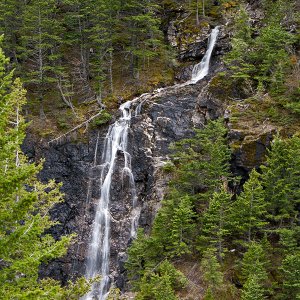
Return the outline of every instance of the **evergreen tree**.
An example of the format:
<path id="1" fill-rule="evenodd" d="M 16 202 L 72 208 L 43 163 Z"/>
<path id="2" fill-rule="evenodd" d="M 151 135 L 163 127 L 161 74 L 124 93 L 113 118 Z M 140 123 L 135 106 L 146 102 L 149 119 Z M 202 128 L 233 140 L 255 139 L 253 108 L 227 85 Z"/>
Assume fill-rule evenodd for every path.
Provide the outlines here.
<path id="1" fill-rule="evenodd" d="M 261 244 L 255 243 L 256 242 L 251 242 L 247 251 L 244 255 L 242 262 L 242 276 L 245 281 L 242 293 L 242 299 L 247 300 L 253 300 L 257 298 L 254 297 L 258 297 L 257 299 L 264 299 L 264 295 L 266 294 L 266 284 L 268 277 L 266 269 L 268 262 L 265 252 Z"/>
<path id="2" fill-rule="evenodd" d="M 90 27 L 86 30 L 89 35 L 90 47 L 92 50 L 90 61 L 90 66 L 91 74 L 95 82 L 96 93 L 98 102 L 101 102 L 104 84 L 107 79 L 109 79 L 110 92 L 113 92 L 113 76 L 112 72 L 113 56 L 113 44 L 116 32 L 115 32 L 118 24 L 116 16 L 120 6 L 117 0 L 112 4 L 111 1 L 103 0 L 89 0 L 86 9 L 86 13 L 89 17 Z"/>
<path id="3" fill-rule="evenodd" d="M 233 81 L 241 86 L 247 86 L 247 96 L 251 95 L 256 90 L 260 92 L 265 89 L 270 89 L 276 94 L 282 92 L 285 75 L 290 67 L 290 63 L 289 56 L 291 52 L 290 46 L 295 42 L 294 36 L 286 30 L 281 21 L 285 16 L 283 12 L 282 6 L 290 6 L 290 3 L 279 1 L 272 1 L 270 5 L 272 9 L 268 9 L 265 5 L 266 25 L 260 29 L 258 37 L 252 38 L 251 33 L 250 18 L 243 4 L 242 4 L 236 19 L 234 34 L 232 41 L 232 49 L 225 59 L 226 62 L 230 69 L 230 74 Z"/>
<path id="4" fill-rule="evenodd" d="M 191 243 L 195 227 L 195 223 L 194 221 L 195 215 L 191 201 L 190 196 L 179 196 L 179 198 L 168 199 L 164 202 L 164 206 L 158 213 L 153 226 L 152 237 L 162 244 L 165 248 L 165 254 L 172 256 L 180 256 L 191 252 L 191 248 L 190 243 Z"/>
<path id="5" fill-rule="evenodd" d="M 229 165 L 230 151 L 226 143 L 226 133 L 227 131 L 221 120 L 211 121 L 210 120 L 203 130 L 196 130 L 196 133 L 194 137 L 190 139 L 184 139 L 177 143 L 171 148 L 174 152 L 172 160 L 175 166 L 174 173 L 175 173 L 174 186 L 181 192 L 190 194 L 195 199 L 200 199 L 204 202 L 211 198 L 214 192 L 220 191 L 230 178 Z"/>
<path id="6" fill-rule="evenodd" d="M 162 51 L 164 47 L 162 42 L 163 38 L 162 34 L 159 28 L 160 22 L 156 15 L 159 7 L 153 0 L 127 0 L 120 9 L 123 11 L 122 22 L 122 34 L 125 47 L 125 51 L 130 57 L 130 69 L 133 77 L 138 78 L 141 67 L 149 65 L 150 60 L 158 56 Z"/>
<path id="7" fill-rule="evenodd" d="M 262 287 L 258 277 L 260 277 L 255 274 L 254 274 L 249 277 L 244 285 L 241 296 L 241 300 L 262 300 L 267 298 L 264 295 L 264 290 Z"/>
<path id="8" fill-rule="evenodd" d="M 60 257 L 66 253 L 66 247 L 72 241 L 72 236 L 64 237 L 57 241 L 50 235 L 44 232 L 56 223 L 50 219 L 49 211 L 55 203 L 62 201 L 62 195 L 59 191 L 59 186 L 54 181 L 44 184 L 38 181 L 37 174 L 41 169 L 42 165 L 29 164 L 20 147 L 25 135 L 25 121 L 21 114 L 25 99 L 25 92 L 19 80 L 12 81 L 12 73 L 6 73 L 5 68 L 7 62 L 1 49 L 0 51 L 0 171 L 0 256 L 1 260 L 0 279 L 0 286 L 3 299 L 76 299 L 86 290 L 82 284 L 82 280 L 74 285 L 70 285 L 70 289 L 61 288 L 58 282 L 50 279 L 38 280 L 38 273 L 40 264 L 54 258 Z"/>
<path id="9" fill-rule="evenodd" d="M 300 185 L 299 181 L 300 169 L 300 138 L 296 136 L 286 140 L 283 140 L 278 137 L 274 139 L 271 150 L 268 154 L 266 166 L 262 166 L 263 173 L 262 176 L 262 183 L 265 190 L 265 196 L 268 203 L 268 218 L 277 225 L 278 228 L 282 228 L 284 224 L 291 225 L 297 222 L 298 216 L 297 206 L 300 200 Z"/>
<path id="10" fill-rule="evenodd" d="M 218 262 L 216 250 L 211 248 L 208 248 L 204 253 L 203 257 L 201 261 L 201 267 L 203 274 L 203 278 L 207 288 L 205 299 L 215 299 L 215 296 L 216 298 L 218 292 L 222 290 L 224 287 L 224 283 L 223 274 L 221 271 L 221 267 L 219 262 Z"/>
<path id="11" fill-rule="evenodd" d="M 175 294 L 175 291 L 182 288 L 186 285 L 186 279 L 181 272 L 175 269 L 175 268 L 169 261 L 165 260 L 160 263 L 154 268 L 149 272 L 145 272 L 145 273 L 140 283 L 140 287 L 136 299 L 143 300 L 149 299 L 158 300 L 174 300 L 178 299 Z"/>
<path id="12" fill-rule="evenodd" d="M 250 18 L 246 9 L 242 4 L 236 16 L 235 21 L 233 32 L 233 37 L 231 43 L 232 49 L 225 57 L 225 63 L 229 66 L 231 75 L 235 80 L 237 82 L 241 84 L 243 81 L 248 83 L 252 76 L 255 71 L 255 65 L 250 60 L 249 53 L 252 49 L 253 41 L 251 36 L 252 30 L 250 24 Z"/>
<path id="13" fill-rule="evenodd" d="M 238 196 L 233 206 L 232 211 L 232 222 L 234 227 L 233 232 L 239 233 L 242 238 L 245 236 L 247 241 L 250 242 L 255 238 L 256 233 L 260 231 L 268 224 L 264 219 L 267 212 L 266 209 L 267 204 L 265 200 L 263 188 L 260 181 L 260 174 L 256 170 L 252 170 L 250 177 L 243 187 L 243 192 Z"/>
<path id="14" fill-rule="evenodd" d="M 200 233 L 199 239 L 200 245 L 200 249 L 214 248 L 217 252 L 218 261 L 222 261 L 222 259 L 226 250 L 224 245 L 225 239 L 230 233 L 229 228 L 230 219 L 231 195 L 224 190 L 218 193 L 214 193 L 213 198 L 210 200 L 208 209 L 204 212 L 201 218 L 202 220 L 202 227 Z"/>
<path id="15" fill-rule="evenodd" d="M 281 299 L 300 299 L 300 279 L 299 281 L 300 275 L 300 250 L 298 249 L 291 254 L 287 254 L 285 258 L 283 259 L 282 263 L 281 270 L 283 274 L 283 291 L 281 297 Z"/>
<path id="16" fill-rule="evenodd" d="M 28 85 L 30 84 L 35 86 L 35 93 L 41 105 L 40 108 L 40 116 L 44 118 L 43 99 L 47 90 L 53 83 L 57 83 L 57 74 L 61 71 L 59 67 L 55 65 L 59 54 L 58 46 L 61 42 L 61 28 L 60 23 L 55 17 L 57 11 L 56 2 L 55 0 L 34 0 L 26 3 L 23 19 L 22 39 L 21 58 L 25 60 L 26 70 L 24 69 L 26 76 L 22 76 Z"/>
<path id="17" fill-rule="evenodd" d="M 14 67 L 20 67 L 15 64 L 19 61 L 18 56 L 18 48 L 20 40 L 20 29 L 22 25 L 23 17 L 23 12 L 25 4 L 25 1 L 15 0 L 4 0 L 0 2 L 0 35 L 4 33 L 4 39 L 3 48 L 7 56 L 11 58 L 11 62 L 16 66 Z"/>

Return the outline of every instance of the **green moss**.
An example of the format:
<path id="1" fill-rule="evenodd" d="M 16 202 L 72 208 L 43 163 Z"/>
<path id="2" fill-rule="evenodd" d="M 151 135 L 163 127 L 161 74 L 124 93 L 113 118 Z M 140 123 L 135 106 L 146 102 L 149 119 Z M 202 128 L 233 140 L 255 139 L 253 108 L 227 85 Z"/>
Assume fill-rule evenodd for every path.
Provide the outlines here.
<path id="1" fill-rule="evenodd" d="M 167 173 L 172 173 L 176 168 L 173 163 L 169 162 L 168 162 L 163 166 L 162 170 Z"/>
<path id="2" fill-rule="evenodd" d="M 216 96 L 219 99 L 225 101 L 229 99 L 232 95 L 233 88 L 232 83 L 225 74 L 226 73 L 221 72 L 213 78 L 210 83 L 209 88 L 209 92 Z"/>
<path id="3" fill-rule="evenodd" d="M 57 125 L 60 130 L 64 130 L 69 128 L 69 125 L 65 117 L 63 116 L 61 116 L 57 118 Z"/>
<path id="4" fill-rule="evenodd" d="M 107 123 L 112 119 L 112 115 L 108 112 L 105 110 L 104 110 L 99 117 L 98 117 L 94 119 L 93 120 L 90 125 L 92 126 L 90 127 L 95 127 L 100 126 Z"/>

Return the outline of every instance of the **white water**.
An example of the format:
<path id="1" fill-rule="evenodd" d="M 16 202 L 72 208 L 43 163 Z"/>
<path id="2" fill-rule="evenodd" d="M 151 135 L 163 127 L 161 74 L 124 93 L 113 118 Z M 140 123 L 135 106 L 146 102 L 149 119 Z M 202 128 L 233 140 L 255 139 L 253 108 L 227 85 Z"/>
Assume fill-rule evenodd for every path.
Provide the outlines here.
<path id="1" fill-rule="evenodd" d="M 96 299 L 105 300 L 108 294 L 109 278 L 110 239 L 110 214 L 109 209 L 111 185 L 117 157 L 117 153 L 122 153 L 124 158 L 123 177 L 129 178 L 129 184 L 131 189 L 132 201 L 132 216 L 131 235 L 135 238 L 139 214 L 137 207 L 137 199 L 133 175 L 131 168 L 131 155 L 127 152 L 128 138 L 128 134 L 131 118 L 131 103 L 134 101 L 128 101 L 120 106 L 122 117 L 110 126 L 106 136 L 104 152 L 102 157 L 101 172 L 101 193 L 97 208 L 93 226 L 92 237 L 89 247 L 87 261 L 86 278 L 92 278 L 100 274 L 101 278 L 100 283 L 94 283 L 91 292 L 81 299 L 88 300 Z"/>
<path id="2" fill-rule="evenodd" d="M 82 300 L 104 300 L 108 297 L 109 282 L 110 240 L 110 221 L 111 217 L 109 212 L 110 194 L 113 174 L 118 153 L 122 153 L 124 160 L 124 165 L 122 173 L 123 177 L 128 178 L 131 191 L 132 202 L 131 221 L 131 237 L 135 238 L 140 214 L 140 209 L 137 204 L 137 198 L 134 180 L 131 167 L 131 157 L 128 151 L 128 131 L 130 126 L 132 114 L 131 104 L 138 101 L 139 97 L 121 105 L 120 108 L 122 115 L 114 124 L 110 126 L 105 141 L 105 146 L 102 158 L 101 171 L 101 194 L 98 202 L 95 219 L 93 224 L 92 239 L 89 246 L 87 261 L 86 278 L 93 278 L 99 274 L 101 277 L 101 281 L 93 285 L 90 293 L 83 297 Z M 192 79 L 181 85 L 176 85 L 176 87 L 192 84 L 194 84 L 203 78 L 208 74 L 211 55 L 217 39 L 219 28 L 217 27 L 212 30 L 211 35 L 209 39 L 208 48 L 201 62 L 193 67 Z M 137 104 L 137 106 L 134 112 L 135 116 L 139 115 L 144 101 Z M 165 89 L 157 89 L 157 94 Z"/>
<path id="3" fill-rule="evenodd" d="M 200 63 L 196 64 L 193 69 L 192 72 L 192 76 L 191 80 L 186 83 L 190 84 L 197 83 L 198 81 L 202 79 L 208 74 L 209 70 L 210 59 L 212 54 L 212 52 L 216 43 L 218 34 L 219 32 L 219 26 L 218 26 L 213 29 L 209 38 L 208 47 L 208 48 L 205 54 Z"/>

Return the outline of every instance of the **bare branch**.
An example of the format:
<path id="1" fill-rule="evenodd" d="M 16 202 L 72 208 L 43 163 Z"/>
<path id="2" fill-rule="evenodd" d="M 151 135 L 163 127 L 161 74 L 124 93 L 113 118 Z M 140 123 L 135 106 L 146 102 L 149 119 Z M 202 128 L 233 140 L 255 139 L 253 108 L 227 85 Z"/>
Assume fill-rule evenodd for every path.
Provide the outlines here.
<path id="1" fill-rule="evenodd" d="M 88 126 L 88 125 L 92 120 L 101 115 L 103 109 L 102 109 L 95 115 L 94 115 L 87 120 L 73 128 L 67 132 L 63 134 L 56 138 L 49 141 L 48 144 L 49 145 L 54 142 L 57 142 L 64 137 L 84 126 Z"/>

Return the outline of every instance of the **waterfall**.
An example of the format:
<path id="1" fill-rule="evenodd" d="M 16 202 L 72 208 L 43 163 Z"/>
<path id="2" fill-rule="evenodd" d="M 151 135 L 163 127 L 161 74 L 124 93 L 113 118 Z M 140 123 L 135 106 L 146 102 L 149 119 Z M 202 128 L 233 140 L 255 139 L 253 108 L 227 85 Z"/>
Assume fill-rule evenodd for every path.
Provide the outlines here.
<path id="1" fill-rule="evenodd" d="M 105 139 L 105 145 L 101 163 L 101 185 L 100 196 L 96 211 L 95 219 L 93 224 L 92 237 L 89 247 L 87 259 L 86 278 L 92 278 L 98 275 L 101 275 L 101 281 L 93 284 L 91 292 L 81 299 L 88 300 L 97 299 L 102 300 L 106 299 L 109 287 L 109 271 L 110 249 L 110 214 L 109 209 L 111 185 L 117 157 L 118 153 L 122 153 L 124 160 L 124 165 L 122 173 L 124 178 L 125 176 L 129 178 L 129 184 L 131 189 L 132 201 L 132 215 L 131 236 L 135 238 L 139 215 L 139 210 L 137 207 L 137 199 L 133 175 L 131 168 L 131 155 L 127 152 L 128 136 L 128 132 L 130 124 L 132 111 L 130 106 L 134 100 L 125 103 L 120 106 L 122 115 L 114 124 L 110 126 Z"/>
<path id="2" fill-rule="evenodd" d="M 187 82 L 190 84 L 197 83 L 198 81 L 202 79 L 208 74 L 209 68 L 210 59 L 216 42 L 219 31 L 219 26 L 218 26 L 213 29 L 209 38 L 208 44 L 208 48 L 201 62 L 195 65 L 192 71 L 192 77 L 190 81 Z"/>
<path id="3" fill-rule="evenodd" d="M 113 124 L 109 128 L 105 140 L 105 144 L 100 167 L 101 172 L 100 183 L 101 181 L 100 197 L 98 201 L 95 218 L 93 225 L 92 236 L 88 251 L 86 273 L 86 278 L 93 278 L 98 275 L 102 276 L 100 282 L 94 283 L 91 290 L 82 300 L 103 300 L 107 299 L 109 288 L 110 234 L 110 221 L 111 217 L 109 209 L 110 201 L 110 194 L 112 182 L 117 156 L 120 152 L 123 156 L 124 160 L 124 164 L 122 172 L 122 177 L 128 180 L 132 200 L 131 211 L 131 227 L 130 234 L 133 239 L 136 235 L 140 212 L 140 208 L 137 204 L 137 197 L 134 179 L 131 166 L 131 156 L 128 151 L 128 133 L 133 112 L 135 117 L 141 113 L 142 106 L 145 100 L 141 101 L 143 97 L 150 94 L 144 94 L 139 97 L 123 104 L 119 108 L 123 115 Z M 193 67 L 192 79 L 183 84 L 172 86 L 175 88 L 179 88 L 183 86 L 196 83 L 208 74 L 211 55 L 217 39 L 219 28 L 217 27 L 213 29 L 209 39 L 208 48 L 201 62 Z M 159 93 L 169 88 L 161 88 L 154 92 Z M 136 102 L 137 104 L 134 111 L 131 106 Z"/>

